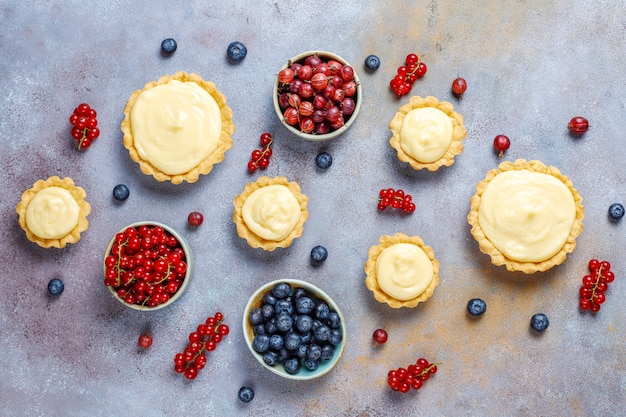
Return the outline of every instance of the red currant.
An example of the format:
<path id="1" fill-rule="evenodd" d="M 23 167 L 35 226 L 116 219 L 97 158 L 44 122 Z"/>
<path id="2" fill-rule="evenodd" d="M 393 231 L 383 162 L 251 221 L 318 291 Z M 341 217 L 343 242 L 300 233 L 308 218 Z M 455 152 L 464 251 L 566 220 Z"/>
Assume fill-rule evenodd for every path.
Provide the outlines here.
<path id="1" fill-rule="evenodd" d="M 200 212 L 194 211 L 195 212 L 191 212 L 188 216 L 188 222 L 191 226 L 195 227 L 199 227 L 203 222 L 203 216 Z"/>
<path id="2" fill-rule="evenodd" d="M 262 149 L 257 149 L 251 152 L 251 159 L 248 163 L 248 170 L 252 172 L 256 171 L 258 168 L 265 169 L 269 164 L 272 153 L 271 146 L 273 142 L 273 136 L 267 132 L 260 135 L 260 142 L 262 146 Z M 290 107 L 286 110 L 292 109 L 297 112 L 296 107 L 301 103 L 299 97 L 293 93 L 289 98 L 290 104 L 295 104 L 295 107 Z M 311 113 L 313 110 L 313 105 L 309 102 L 308 102 L 311 108 Z"/>
<path id="3" fill-rule="evenodd" d="M 455 79 L 452 83 L 452 90 L 455 95 L 460 96 L 466 91 L 467 87 L 467 84 L 465 79 L 459 77 Z"/>
<path id="4" fill-rule="evenodd" d="M 402 209 L 403 212 L 407 213 L 411 213 L 415 211 L 415 205 L 412 201 L 411 195 L 407 194 L 402 190 L 395 190 L 392 188 L 380 190 L 379 195 L 378 202 L 377 206 L 378 210 L 382 211 L 386 209 L 386 207 L 390 206 L 395 209 Z"/>
<path id="5" fill-rule="evenodd" d="M 143 334 L 139 337 L 138 342 L 138 346 L 143 349 L 147 349 L 151 347 L 153 342 L 152 336 L 148 334 Z"/>
<path id="6" fill-rule="evenodd" d="M 572 118 L 569 122 L 567 126 L 571 133 L 575 135 L 581 135 L 588 131 L 589 124 L 587 119 L 581 116 L 577 116 Z"/>
<path id="7" fill-rule="evenodd" d="M 388 336 L 387 332 L 383 329 L 380 328 L 375 330 L 372 337 L 375 343 L 375 345 L 387 343 L 385 342 L 388 340 Z"/>
<path id="8" fill-rule="evenodd" d="M 506 135 L 500 134 L 501 135 L 497 135 L 494 139 L 493 146 L 495 151 L 498 152 L 498 157 L 503 157 L 505 151 L 509 149 L 510 145 L 510 140 Z"/>
<path id="9" fill-rule="evenodd" d="M 90 108 L 89 104 L 83 103 L 74 109 L 74 111 L 69 120 L 73 127 L 71 130 L 71 136 L 78 141 L 78 149 L 81 150 L 90 147 L 92 141 L 100 135 L 100 130 L 96 127 L 98 123 L 96 118 L 97 114 L 95 110 Z"/>
<path id="10" fill-rule="evenodd" d="M 579 291 L 579 308 L 584 311 L 588 310 L 595 313 L 601 309 L 601 305 L 606 301 L 606 295 L 604 294 L 608 289 L 608 284 L 614 280 L 614 273 L 610 270 L 611 266 L 608 261 L 599 261 L 596 259 L 591 259 L 588 264 L 590 274 L 583 277 L 582 281 L 582 285 Z"/>

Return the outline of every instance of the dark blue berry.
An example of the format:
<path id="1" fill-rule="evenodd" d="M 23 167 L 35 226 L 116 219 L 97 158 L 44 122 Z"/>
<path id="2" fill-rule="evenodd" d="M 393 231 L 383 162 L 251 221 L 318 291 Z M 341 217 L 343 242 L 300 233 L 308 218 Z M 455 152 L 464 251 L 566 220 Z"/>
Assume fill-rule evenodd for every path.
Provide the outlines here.
<path id="1" fill-rule="evenodd" d="M 278 330 L 276 324 L 276 318 L 271 318 L 265 325 L 265 330 L 268 335 L 270 335 L 276 333 Z"/>
<path id="2" fill-rule="evenodd" d="M 342 340 L 343 338 L 342 334 L 339 330 L 335 329 L 331 330 L 329 335 L 328 340 L 331 344 L 335 346 L 339 344 Z"/>
<path id="3" fill-rule="evenodd" d="M 319 345 L 315 344 L 311 344 L 308 346 L 307 353 L 307 359 L 316 360 L 317 360 L 321 357 L 322 349 Z"/>
<path id="4" fill-rule="evenodd" d="M 260 308 L 254 308 L 250 311 L 249 316 L 249 320 L 252 325 L 255 325 L 263 323 L 264 319 Z"/>
<path id="5" fill-rule="evenodd" d="M 297 357 L 302 358 L 300 359 L 306 358 L 307 354 L 308 346 L 308 344 L 301 343 L 296 352 L 295 352 Z"/>
<path id="6" fill-rule="evenodd" d="M 314 339 L 319 342 L 324 342 L 328 341 L 330 336 L 330 332 L 331 332 L 329 327 L 325 325 L 324 325 L 317 327 L 314 331 Z"/>
<path id="7" fill-rule="evenodd" d="M 277 284 L 276 284 L 272 290 L 272 295 L 277 298 L 279 299 L 283 299 L 288 297 L 291 291 L 291 286 L 287 283 L 282 282 Z"/>
<path id="8" fill-rule="evenodd" d="M 613 219 L 617 220 L 623 217 L 625 213 L 625 210 L 623 205 L 619 203 L 615 203 L 610 205 L 609 210 L 609 214 Z"/>
<path id="9" fill-rule="evenodd" d="M 276 326 L 278 331 L 280 332 L 284 332 L 285 333 L 291 330 L 293 324 L 293 320 L 291 316 L 288 314 L 280 314 L 276 319 Z"/>
<path id="10" fill-rule="evenodd" d="M 299 332 L 303 334 L 308 332 L 312 329 L 313 325 L 313 319 L 309 316 L 304 314 L 299 316 L 298 317 L 296 321 L 296 328 Z"/>
<path id="11" fill-rule="evenodd" d="M 227 56 L 230 61 L 235 62 L 240 62 L 246 57 L 247 53 L 247 49 L 243 43 L 238 41 L 234 41 L 229 44 L 227 50 Z"/>
<path id="12" fill-rule="evenodd" d="M 269 292 L 265 294 L 263 298 L 263 302 L 264 304 L 268 304 L 274 306 L 278 300 Z"/>
<path id="13" fill-rule="evenodd" d="M 328 254 L 327 249 L 323 246 L 319 245 L 314 247 L 311 251 L 310 257 L 313 264 L 319 264 L 323 262 L 327 259 Z"/>
<path id="14" fill-rule="evenodd" d="M 265 335 L 258 335 L 254 337 L 252 347 L 253 345 L 253 349 L 259 353 L 263 353 L 267 351 L 270 347 L 270 338 L 269 336 L 264 334 Z"/>
<path id="15" fill-rule="evenodd" d="M 165 54 L 171 54 L 176 51 L 177 47 L 177 44 L 175 40 L 171 38 L 167 38 L 162 41 L 161 46 L 161 51 Z"/>
<path id="16" fill-rule="evenodd" d="M 292 296 L 292 300 L 296 300 L 296 301 L 300 298 L 304 296 L 307 296 L 307 291 L 302 288 L 296 288 L 293 293 Z"/>
<path id="17" fill-rule="evenodd" d="M 279 355 L 277 352 L 273 351 L 268 351 L 264 353 L 263 358 L 264 362 L 268 365 L 270 366 L 274 366 L 279 363 Z"/>
<path id="18" fill-rule="evenodd" d="M 532 328 L 537 331 L 541 332 L 547 329 L 549 325 L 549 321 L 546 315 L 541 313 L 539 313 L 532 316 L 531 321 L 530 323 Z"/>
<path id="19" fill-rule="evenodd" d="M 299 334 L 291 332 L 290 332 L 285 335 L 284 341 L 284 345 L 286 349 L 293 351 L 298 350 L 302 343 L 302 338 Z"/>
<path id="20" fill-rule="evenodd" d="M 325 152 L 320 152 L 316 157 L 316 165 L 321 169 L 325 169 L 329 168 L 332 164 L 332 157 L 329 153 Z"/>
<path id="21" fill-rule="evenodd" d="M 377 70 L 379 68 L 380 64 L 380 60 L 378 56 L 374 55 L 370 55 L 365 58 L 365 65 L 368 70 L 373 71 Z"/>
<path id="22" fill-rule="evenodd" d="M 332 329 L 337 329 L 339 328 L 341 324 L 341 320 L 339 314 L 335 312 L 330 312 L 325 322 Z"/>
<path id="23" fill-rule="evenodd" d="M 296 311 L 301 314 L 308 314 L 312 312 L 315 306 L 315 302 L 310 298 L 306 296 L 304 296 L 297 299 L 296 304 Z"/>
<path id="24" fill-rule="evenodd" d="M 245 386 L 241 387 L 238 393 L 238 397 L 241 402 L 247 403 L 253 400 L 254 396 L 254 392 L 251 387 Z"/>
<path id="25" fill-rule="evenodd" d="M 486 304 L 482 299 L 476 298 L 470 299 L 467 305 L 467 309 L 470 314 L 474 316 L 477 316 L 483 314 L 486 310 Z"/>
<path id="26" fill-rule="evenodd" d="M 285 361 L 284 364 L 284 368 L 287 373 L 294 374 L 298 373 L 301 367 L 300 359 L 295 357 L 294 358 L 290 358 Z"/>
<path id="27" fill-rule="evenodd" d="M 48 290 L 50 294 L 54 295 L 58 295 L 62 293 L 64 289 L 64 286 L 63 281 L 57 278 L 53 278 L 55 279 L 50 280 L 48 284 Z"/>
<path id="28" fill-rule="evenodd" d="M 307 359 L 304 362 L 304 366 L 310 371 L 316 371 L 319 366 L 319 360 L 315 360 Z"/>
<path id="29" fill-rule="evenodd" d="M 277 301 L 276 305 L 274 307 L 275 312 L 277 315 L 282 314 L 286 314 L 290 315 L 293 314 L 294 308 L 290 300 L 286 299 L 282 299 Z"/>
<path id="30" fill-rule="evenodd" d="M 274 306 L 268 304 L 264 304 L 261 309 L 261 313 L 263 317 L 263 319 L 267 321 L 273 317 L 275 312 L 274 307 Z"/>
<path id="31" fill-rule="evenodd" d="M 312 332 L 309 331 L 302 335 L 302 344 L 304 344 L 308 346 L 308 344 L 310 344 L 313 339 L 313 335 Z"/>
<path id="32" fill-rule="evenodd" d="M 330 312 L 329 306 L 326 303 L 322 302 L 315 307 L 314 313 L 314 317 L 317 319 L 322 321 L 327 319 Z"/>
<path id="33" fill-rule="evenodd" d="M 269 345 L 270 345 L 270 349 L 275 350 L 280 350 L 284 345 L 284 340 L 282 336 L 278 334 L 274 334 L 270 336 L 270 340 Z"/>
<path id="34" fill-rule="evenodd" d="M 253 327 L 253 333 L 255 336 L 258 335 L 265 334 L 267 333 L 264 325 L 262 324 L 258 324 Z"/>
<path id="35" fill-rule="evenodd" d="M 119 184 L 114 187 L 113 192 L 113 196 L 115 200 L 120 201 L 125 201 L 129 196 L 130 191 L 129 190 L 128 186 L 124 184 Z"/>
<path id="36" fill-rule="evenodd" d="M 284 347 L 278 351 L 278 362 L 280 363 L 284 363 L 285 361 L 293 356 L 291 352 L 289 351 Z"/>
<path id="37" fill-rule="evenodd" d="M 324 360 L 330 360 L 334 355 L 335 350 L 333 346 L 329 344 L 325 344 L 327 345 L 322 346 L 321 353 L 321 359 Z"/>

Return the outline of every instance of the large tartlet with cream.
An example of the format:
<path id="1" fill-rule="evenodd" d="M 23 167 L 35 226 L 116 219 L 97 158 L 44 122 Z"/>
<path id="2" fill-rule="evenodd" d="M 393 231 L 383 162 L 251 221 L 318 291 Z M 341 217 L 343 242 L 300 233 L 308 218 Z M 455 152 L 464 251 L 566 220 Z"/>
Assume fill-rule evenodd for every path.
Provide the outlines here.
<path id="1" fill-rule="evenodd" d="M 300 237 L 303 232 L 303 226 L 309 215 L 307 207 L 308 199 L 301 191 L 299 185 L 295 182 L 290 182 L 284 177 L 272 177 L 262 176 L 256 182 L 248 183 L 242 192 L 234 198 L 233 203 L 234 207 L 233 218 L 237 228 L 238 235 L 246 240 L 251 247 L 272 251 L 279 247 L 287 247 L 291 245 L 294 239 Z"/>
<path id="2" fill-rule="evenodd" d="M 132 93 L 124 109 L 125 117 L 121 125 L 124 146 L 128 149 L 131 159 L 138 163 L 142 172 L 153 177 L 159 181 L 171 181 L 174 185 L 186 181 L 192 183 L 198 180 L 199 176 L 209 174 L 215 165 L 223 160 L 225 152 L 232 147 L 232 135 L 235 129 L 232 110 L 227 106 L 225 96 L 215 88 L 214 83 L 205 81 L 197 74 L 190 74 L 181 71 L 147 83 L 143 88 Z"/>
<path id="3" fill-rule="evenodd" d="M 453 165 L 455 156 L 463 152 L 463 141 L 467 133 L 463 123 L 463 117 L 455 111 L 451 103 L 439 100 L 431 96 L 426 97 L 412 96 L 408 103 L 400 107 L 390 122 L 389 127 L 392 133 L 390 144 L 397 152 L 397 156 L 400 161 L 409 163 L 412 168 L 417 170 L 426 169 L 434 171 L 443 166 Z"/>
<path id="4" fill-rule="evenodd" d="M 467 217 L 468 223 L 472 226 L 471 233 L 479 245 L 480 250 L 491 257 L 491 262 L 496 266 L 505 265 L 509 271 L 521 271 L 528 274 L 547 270 L 565 261 L 566 255 L 574 250 L 577 236 L 582 232 L 582 223 L 584 216 L 582 198 L 568 177 L 564 175 L 555 167 L 546 165 L 539 161 L 528 161 L 520 159 L 514 162 L 503 162 L 495 169 L 489 171 L 484 179 L 477 184 L 476 192 L 470 201 L 470 211 Z"/>
<path id="5" fill-rule="evenodd" d="M 406 307 L 411 308 L 415 307 L 420 303 L 430 299 L 439 282 L 439 263 L 435 257 L 434 251 L 430 246 L 426 246 L 421 238 L 417 236 L 411 236 L 401 233 L 397 233 L 393 236 L 387 235 L 380 236 L 378 245 L 370 247 L 364 268 L 366 275 L 366 287 L 373 292 L 375 299 L 394 308 Z"/>
<path id="6" fill-rule="evenodd" d="M 16 207 L 16 211 L 19 216 L 18 223 L 25 232 L 28 240 L 35 243 L 44 248 L 54 247 L 62 248 L 71 243 L 77 243 L 80 239 L 81 232 L 85 231 L 88 227 L 87 216 L 90 212 L 91 208 L 85 199 L 86 195 L 85 191 L 80 187 L 75 186 L 73 180 L 69 178 L 61 179 L 57 176 L 53 176 L 45 180 L 37 180 L 31 188 L 22 193 L 21 200 Z"/>

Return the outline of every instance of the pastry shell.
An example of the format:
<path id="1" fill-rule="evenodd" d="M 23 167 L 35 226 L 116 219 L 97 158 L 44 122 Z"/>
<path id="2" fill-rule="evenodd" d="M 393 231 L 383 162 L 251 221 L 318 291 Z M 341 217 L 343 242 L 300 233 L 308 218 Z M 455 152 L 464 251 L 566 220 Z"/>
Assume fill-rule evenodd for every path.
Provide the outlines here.
<path id="1" fill-rule="evenodd" d="M 490 170 L 482 181 L 478 182 L 475 193 L 470 200 L 470 210 L 466 219 L 471 226 L 471 234 L 478 243 L 481 252 L 490 256 L 492 264 L 499 266 L 504 265 L 508 271 L 520 271 L 527 274 L 545 271 L 564 262 L 567 254 L 572 252 L 576 245 L 576 239 L 582 231 L 583 226 L 584 210 L 582 203 L 582 198 L 570 179 L 553 166 L 548 166 L 537 160 L 528 161 L 524 159 L 519 159 L 514 162 L 502 162 L 497 169 Z M 576 215 L 568 237 L 561 250 L 550 258 L 540 262 L 522 262 L 510 259 L 500 252 L 485 235 L 479 223 L 478 219 L 481 197 L 491 180 L 499 173 L 512 170 L 524 170 L 551 175 L 561 181 L 570 191 L 574 197 Z"/>
<path id="2" fill-rule="evenodd" d="M 463 141 L 467 133 L 463 123 L 463 118 L 459 113 L 455 112 L 452 104 L 445 101 L 440 101 L 436 98 L 432 96 L 423 97 L 419 96 L 412 96 L 407 103 L 400 107 L 390 122 L 389 127 L 392 133 L 390 141 L 391 146 L 397 151 L 397 156 L 400 161 L 409 163 L 412 168 L 416 170 L 427 169 L 430 171 L 436 171 L 442 166 L 449 166 L 453 164 L 455 156 L 461 154 L 463 150 Z M 433 162 L 425 163 L 418 160 L 405 152 L 400 143 L 402 126 L 405 116 L 413 109 L 431 107 L 436 108 L 442 111 L 451 118 L 453 125 L 452 141 L 448 149 L 441 158 Z"/>
<path id="3" fill-rule="evenodd" d="M 424 302 L 431 298 L 435 289 L 439 283 L 439 263 L 435 257 L 434 251 L 430 246 L 426 246 L 421 238 L 417 236 L 411 236 L 401 233 L 397 233 L 392 236 L 388 235 L 384 235 L 379 238 L 379 245 L 370 247 L 368 251 L 368 259 L 365 264 L 364 268 L 366 275 L 365 283 L 367 288 L 372 291 L 376 300 L 382 303 L 386 303 L 393 308 L 399 308 L 403 307 L 412 308 L 416 307 L 420 302 Z M 377 279 L 376 264 L 378 256 L 387 248 L 399 243 L 408 243 L 413 244 L 421 248 L 432 262 L 433 268 L 433 279 L 427 288 L 420 294 L 416 297 L 410 300 L 398 300 L 390 296 L 381 289 Z"/>
<path id="4" fill-rule="evenodd" d="M 35 243 L 44 248 L 56 247 L 57 248 L 63 248 L 68 244 L 77 243 L 81 238 L 80 234 L 88 228 L 88 224 L 87 215 L 91 212 L 91 207 L 85 199 L 86 193 L 83 188 L 76 186 L 71 178 L 67 178 L 61 179 L 57 176 L 52 176 L 45 180 L 39 180 L 34 183 L 32 188 L 25 191 L 21 196 L 21 200 L 16 207 L 16 211 L 19 217 L 18 222 L 20 226 L 25 232 L 28 240 Z M 49 187 L 59 187 L 68 190 L 79 206 L 79 215 L 77 225 L 66 235 L 57 239 L 49 239 L 40 237 L 31 232 L 28 227 L 26 221 L 26 211 L 29 204 L 35 195 L 40 191 Z"/>
<path id="5" fill-rule="evenodd" d="M 236 225 L 238 236 L 245 239 L 252 248 L 261 248 L 268 251 L 272 251 L 279 247 L 284 248 L 289 247 L 292 243 L 294 239 L 300 237 L 304 230 L 303 226 L 309 215 L 307 207 L 308 201 L 308 197 L 301 193 L 299 185 L 295 182 L 289 182 L 286 178 L 281 176 L 271 178 L 267 176 L 262 176 L 256 182 L 248 183 L 240 194 L 235 197 L 233 201 L 234 209 L 233 216 L 233 220 Z M 283 185 L 287 187 L 297 200 L 300 206 L 301 214 L 298 222 L 287 237 L 279 241 L 267 240 L 257 235 L 251 230 L 247 226 L 242 216 L 242 208 L 245 201 L 251 193 L 259 189 L 270 185 Z"/>
<path id="6" fill-rule="evenodd" d="M 164 75 L 157 81 L 148 82 L 142 89 L 133 92 L 127 102 L 124 111 L 125 117 L 121 124 L 121 129 L 123 133 L 123 144 L 128 149 L 131 159 L 139 164 L 142 172 L 147 175 L 151 175 L 159 182 L 170 181 L 174 184 L 179 184 L 185 181 L 192 183 L 196 182 L 200 175 L 205 175 L 211 172 L 215 164 L 223 161 L 226 151 L 232 147 L 232 135 L 236 129 L 233 120 L 233 111 L 227 106 L 225 96 L 218 90 L 213 82 L 205 81 L 197 74 L 180 71 L 172 75 Z M 172 175 L 164 173 L 140 156 L 134 145 L 130 114 L 134 104 L 141 93 L 161 84 L 166 84 L 172 80 L 177 80 L 183 82 L 193 82 L 197 84 L 211 95 L 220 107 L 222 124 L 222 130 L 215 150 L 205 159 L 201 163 L 185 173 Z"/>

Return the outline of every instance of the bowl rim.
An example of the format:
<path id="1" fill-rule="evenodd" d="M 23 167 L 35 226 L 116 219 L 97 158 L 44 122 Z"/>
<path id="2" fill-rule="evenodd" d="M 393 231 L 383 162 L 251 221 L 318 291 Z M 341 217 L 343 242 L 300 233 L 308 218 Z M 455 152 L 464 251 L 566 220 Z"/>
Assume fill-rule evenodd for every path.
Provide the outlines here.
<path id="1" fill-rule="evenodd" d="M 115 240 L 115 236 L 120 233 L 131 227 L 136 227 L 144 225 L 158 226 L 163 228 L 177 239 L 185 253 L 187 261 L 187 268 L 185 276 L 181 285 L 177 292 L 165 303 L 160 304 L 154 307 L 143 306 L 139 305 L 126 303 L 117 293 L 112 287 L 108 286 L 108 290 L 114 298 L 128 308 L 139 311 L 149 312 L 158 310 L 169 306 L 181 297 L 188 287 L 193 269 L 192 254 L 189 246 L 183 237 L 175 230 L 169 226 L 156 221 L 139 221 L 130 224 L 124 227 L 114 234 L 104 253 L 103 264 L 104 273 L 106 273 L 106 267 L 105 262 L 106 258 L 110 252 Z"/>
<path id="2" fill-rule="evenodd" d="M 349 119 L 342 127 L 338 129 L 323 135 L 317 135 L 304 133 L 298 129 L 290 125 L 284 120 L 283 113 L 278 102 L 278 78 L 275 78 L 273 90 L 273 103 L 275 112 L 279 119 L 282 125 L 286 127 L 290 132 L 303 139 L 313 142 L 325 142 L 336 138 L 344 133 L 349 129 L 356 119 L 361 108 L 363 99 L 361 83 L 356 70 L 350 63 L 338 55 L 324 50 L 311 50 L 299 54 L 291 58 L 280 70 L 286 68 L 290 62 L 296 62 L 312 55 L 317 55 L 331 58 L 340 62 L 344 65 L 350 65 L 354 71 L 354 78 L 356 85 L 357 93 L 356 91 L 355 110 Z"/>
<path id="3" fill-rule="evenodd" d="M 242 327 L 244 339 L 248 348 L 257 361 L 265 368 L 269 370 L 273 373 L 287 379 L 304 381 L 318 378 L 330 372 L 337 364 L 345 352 L 347 330 L 344 316 L 336 303 L 327 293 L 315 285 L 303 280 L 286 278 L 271 281 L 264 284 L 256 290 L 249 298 L 244 309 L 242 321 Z M 248 320 L 249 313 L 256 305 L 255 301 L 260 299 L 260 296 L 270 290 L 277 284 L 283 282 L 287 282 L 293 287 L 300 287 L 310 292 L 318 298 L 322 299 L 328 304 L 332 311 L 334 311 L 339 315 L 341 322 L 340 328 L 342 333 L 342 340 L 339 344 L 340 348 L 334 352 L 334 354 L 330 361 L 326 361 L 324 369 L 314 371 L 302 370 L 296 374 L 289 374 L 280 367 L 267 365 L 263 359 L 263 355 L 255 351 L 252 345 L 252 328 Z"/>

